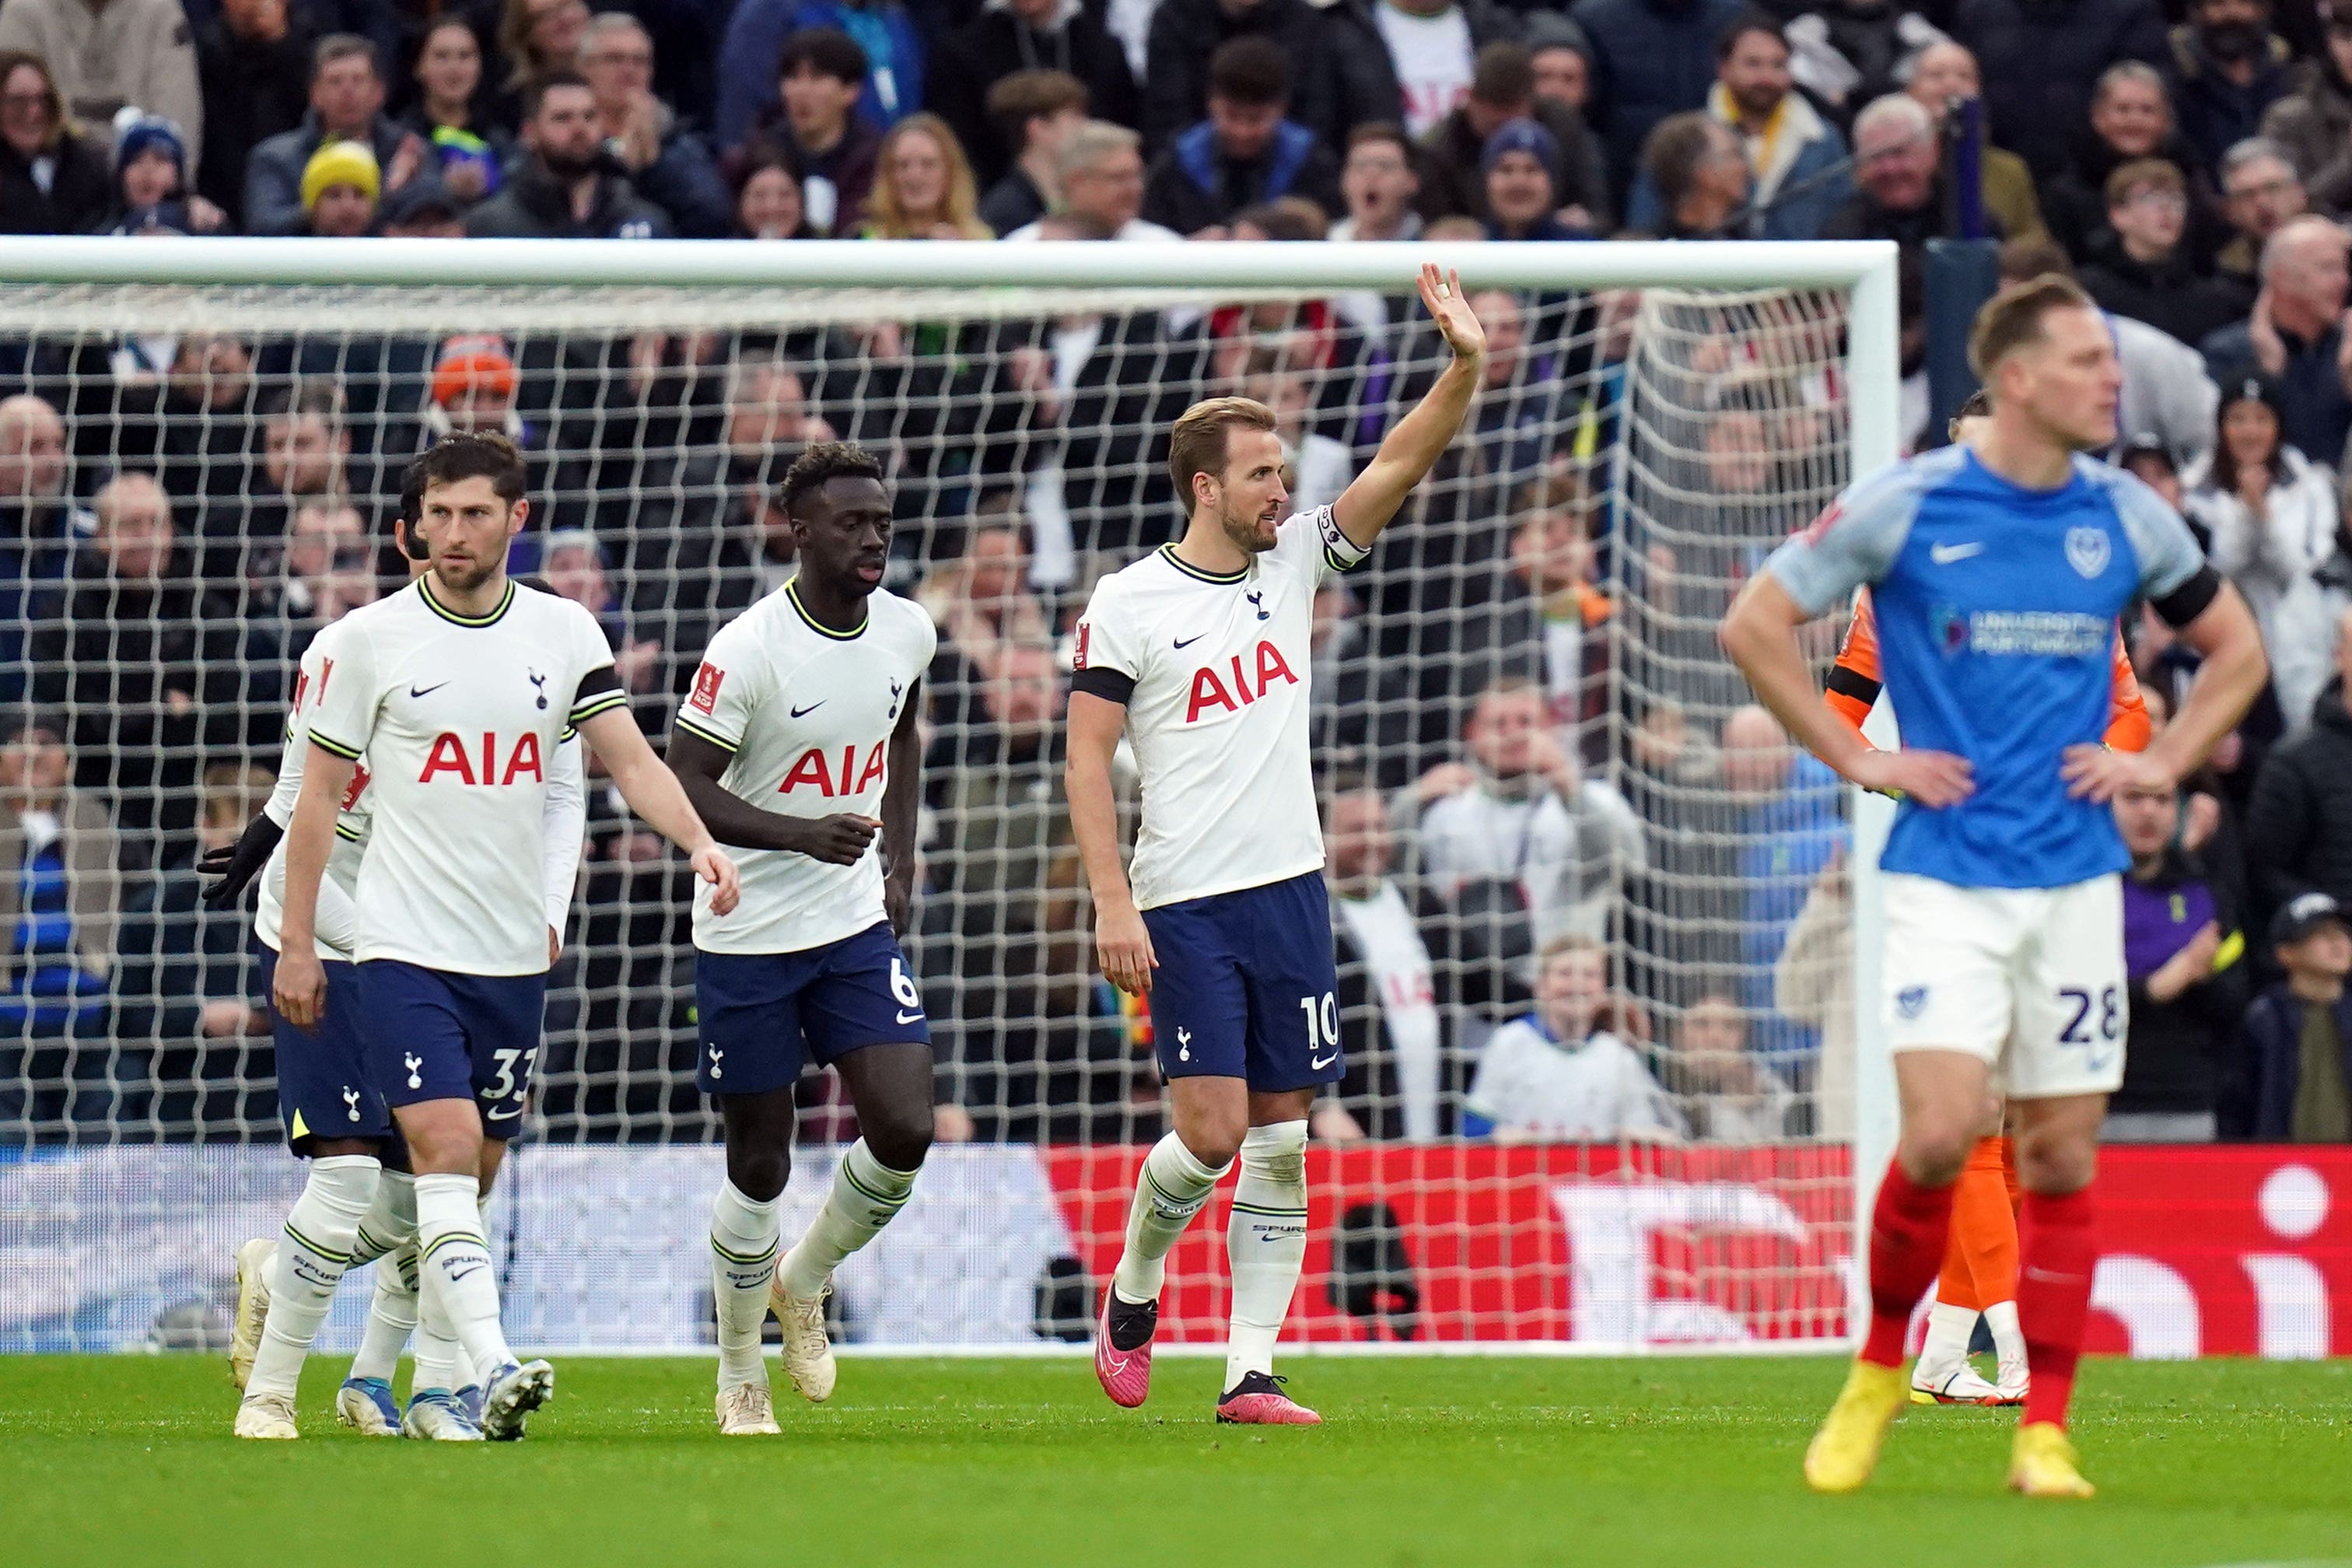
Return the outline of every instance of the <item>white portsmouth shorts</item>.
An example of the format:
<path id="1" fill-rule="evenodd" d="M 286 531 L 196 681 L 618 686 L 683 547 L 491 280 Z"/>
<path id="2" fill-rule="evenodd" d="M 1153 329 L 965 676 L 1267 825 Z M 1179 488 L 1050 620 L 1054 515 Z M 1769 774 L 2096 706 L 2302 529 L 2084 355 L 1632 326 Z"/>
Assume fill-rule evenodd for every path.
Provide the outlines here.
<path id="1" fill-rule="evenodd" d="M 1996 1086 L 2013 1098 L 2034 1099 L 2113 1091 L 2122 1084 L 2128 1011 L 2119 876 L 2112 874 L 2052 889 L 1969 888 L 1915 875 L 1889 873 L 1884 878 L 1886 933 L 1883 968 L 1885 1017 L 1891 1050 L 1952 1049 L 1979 1057 L 1995 1069 Z"/>

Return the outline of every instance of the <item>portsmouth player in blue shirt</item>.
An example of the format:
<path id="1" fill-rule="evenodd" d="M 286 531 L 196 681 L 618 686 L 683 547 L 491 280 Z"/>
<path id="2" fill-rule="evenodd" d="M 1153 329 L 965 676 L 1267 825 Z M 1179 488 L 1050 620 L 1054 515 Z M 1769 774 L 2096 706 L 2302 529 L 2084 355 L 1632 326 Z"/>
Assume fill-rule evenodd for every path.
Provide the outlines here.
<path id="1" fill-rule="evenodd" d="M 2122 1079 L 2126 1016 L 2118 874 L 2128 862 L 2106 803 L 2123 787 L 2175 784 L 2236 724 L 2267 678 L 2258 634 L 2242 599 L 2207 564 L 2179 518 L 2138 479 L 2081 455 L 2112 445 L 2121 376 L 2108 327 L 2073 282 L 2050 276 L 2006 289 L 1979 313 L 1970 360 L 1994 402 L 1990 421 L 1966 442 L 1874 473 L 1772 556 L 1727 616 L 1722 642 L 1790 732 L 1854 784 L 1903 796 L 1885 853 L 1884 1015 L 1901 1100 L 1901 1137 L 1871 1216 L 1869 1333 L 1842 1393 L 1805 1458 L 1806 1479 L 1819 1491 L 1849 1492 L 1864 1483 L 1906 1392 L 1901 1363 L 1908 1319 L 1942 1264 L 1953 1191 L 1989 1097 L 2004 1087 L 2016 1110 L 2022 1207 L 2018 1306 L 2032 1375 L 2008 1479 L 2027 1495 L 2089 1497 L 2063 1426 L 2098 1254 L 2090 1190 L 2105 1102 Z M 2169 729 L 2145 752 L 2109 752 L 2100 743 L 2110 707 L 2109 648 L 2117 616 L 2141 595 L 2204 658 L 2198 679 Z M 1844 606 L 1866 584 L 1877 608 L 1885 690 L 1903 731 L 1904 749 L 1874 752 L 1822 702 L 1794 637 L 1801 623 Z"/>

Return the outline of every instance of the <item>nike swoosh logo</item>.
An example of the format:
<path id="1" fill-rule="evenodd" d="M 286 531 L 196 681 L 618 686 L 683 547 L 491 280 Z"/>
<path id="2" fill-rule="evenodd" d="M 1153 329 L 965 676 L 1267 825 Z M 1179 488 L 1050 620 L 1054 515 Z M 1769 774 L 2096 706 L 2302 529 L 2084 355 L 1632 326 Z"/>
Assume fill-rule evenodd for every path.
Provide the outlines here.
<path id="1" fill-rule="evenodd" d="M 1124 1373 L 1129 1363 L 1129 1359 L 1125 1357 L 1107 1358 L 1109 1369 L 1114 1375 Z"/>
<path id="2" fill-rule="evenodd" d="M 900 1026 L 923 1019 L 925 1015 L 919 1011 L 910 1013 L 902 1011 L 897 1014 L 897 1021 Z"/>
<path id="3" fill-rule="evenodd" d="M 494 1110 L 486 1113 L 486 1120 L 493 1121 L 510 1120 L 521 1114 L 523 1107 L 519 1106 L 503 1113 Z"/>
<path id="4" fill-rule="evenodd" d="M 480 1271 L 482 1265 L 478 1264 L 460 1271 L 452 1271 L 447 1277 L 450 1283 L 456 1283 L 468 1277 L 473 1273 Z"/>
<path id="5" fill-rule="evenodd" d="M 1331 1057 L 1310 1059 L 1310 1070 L 1321 1070 L 1338 1060 L 1338 1054 L 1334 1053 Z"/>
<path id="6" fill-rule="evenodd" d="M 1197 634 L 1192 637 L 1176 640 L 1173 645 L 1174 648 L 1181 650 L 1203 638 L 1210 634 Z"/>
<path id="7" fill-rule="evenodd" d="M 794 707 L 790 710 L 790 717 L 795 719 L 800 718 L 824 705 L 824 699 L 805 708 Z"/>
<path id="8" fill-rule="evenodd" d="M 1937 564 L 1948 564 L 1980 554 L 1986 547 L 1982 541 L 1952 544 L 1939 544 L 1932 547 L 1930 552 L 1932 561 Z"/>
<path id="9" fill-rule="evenodd" d="M 450 682 L 444 681 L 429 687 L 419 688 L 412 684 L 408 695 L 413 699 L 418 699 L 438 690 Z"/>

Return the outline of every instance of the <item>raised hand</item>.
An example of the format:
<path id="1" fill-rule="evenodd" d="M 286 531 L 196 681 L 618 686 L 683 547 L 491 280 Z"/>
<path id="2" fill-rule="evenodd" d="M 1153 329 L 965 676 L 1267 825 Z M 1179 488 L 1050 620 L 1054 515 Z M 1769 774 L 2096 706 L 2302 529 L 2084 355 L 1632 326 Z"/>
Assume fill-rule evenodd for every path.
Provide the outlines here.
<path id="1" fill-rule="evenodd" d="M 1458 359 L 1474 359 L 1483 356 L 1486 348 L 1486 334 L 1466 300 L 1457 274 L 1449 269 L 1443 271 L 1433 263 L 1423 263 L 1419 275 L 1419 291 L 1423 303 L 1451 349 Z"/>

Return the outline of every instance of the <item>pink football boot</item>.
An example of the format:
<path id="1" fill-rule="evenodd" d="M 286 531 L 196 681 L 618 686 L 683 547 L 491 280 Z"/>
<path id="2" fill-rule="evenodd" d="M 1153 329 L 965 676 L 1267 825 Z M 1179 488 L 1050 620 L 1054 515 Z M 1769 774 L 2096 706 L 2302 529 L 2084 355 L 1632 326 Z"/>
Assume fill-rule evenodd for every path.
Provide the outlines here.
<path id="1" fill-rule="evenodd" d="M 1157 1326 L 1158 1302 L 1137 1305 L 1121 1300 L 1107 1284 L 1097 1335 L 1095 1365 L 1100 1385 L 1113 1403 L 1127 1409 L 1140 1406 L 1148 1397 L 1151 1365 L 1151 1341 Z"/>
<path id="2" fill-rule="evenodd" d="M 1235 1387 L 1223 1395 L 1216 1407 L 1216 1422 L 1223 1424 L 1313 1426 L 1322 1422 L 1318 1413 L 1295 1403 L 1280 1387 L 1286 1380 L 1271 1374 L 1255 1372 L 1245 1374 Z"/>

